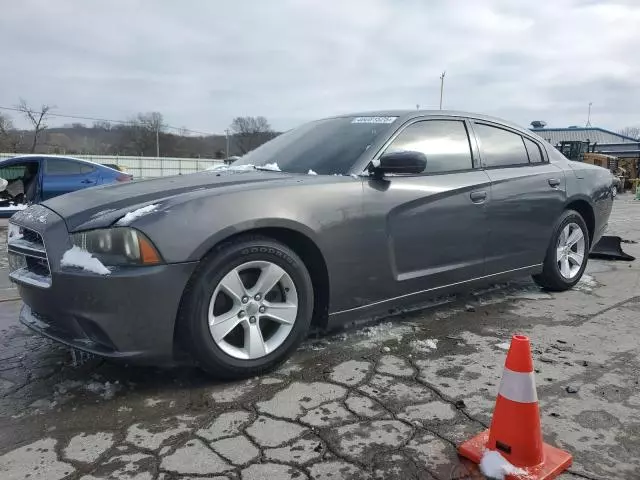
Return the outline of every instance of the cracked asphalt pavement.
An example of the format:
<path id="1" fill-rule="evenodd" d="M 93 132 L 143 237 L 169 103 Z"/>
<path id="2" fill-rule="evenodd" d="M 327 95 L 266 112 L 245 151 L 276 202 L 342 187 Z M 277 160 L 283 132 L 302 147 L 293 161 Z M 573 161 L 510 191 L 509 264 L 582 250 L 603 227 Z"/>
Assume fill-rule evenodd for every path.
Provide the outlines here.
<path id="1" fill-rule="evenodd" d="M 0 479 L 5 480 L 58 480 L 291 479 L 427 479 L 482 478 L 456 456 L 456 445 L 488 426 L 510 337 L 517 332 L 531 336 L 545 441 L 571 451 L 575 465 L 561 478 L 632 479 L 640 476 L 640 343 L 637 331 L 640 317 L 640 262 L 591 261 L 585 277 L 574 290 L 558 294 L 543 293 L 528 278 L 437 301 L 423 309 L 325 335 L 313 335 L 287 364 L 268 376 L 235 383 L 216 383 L 192 367 L 167 370 L 126 366 L 72 356 L 69 350 L 28 331 L 16 321 L 21 302 L 6 278 L 6 256 L 0 253 Z M 609 231 L 631 241 L 640 241 L 640 203 L 622 195 L 615 203 Z M 627 243 L 624 250 L 640 258 L 640 244 Z"/>

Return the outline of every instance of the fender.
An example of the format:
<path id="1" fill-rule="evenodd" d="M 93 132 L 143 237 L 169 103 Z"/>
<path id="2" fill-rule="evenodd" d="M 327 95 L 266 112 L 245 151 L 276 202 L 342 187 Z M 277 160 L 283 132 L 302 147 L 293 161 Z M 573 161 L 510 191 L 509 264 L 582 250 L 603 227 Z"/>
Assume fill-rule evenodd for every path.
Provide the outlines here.
<path id="1" fill-rule="evenodd" d="M 584 201 L 588 203 L 593 210 L 595 206 L 595 204 L 593 198 L 583 193 L 578 193 L 567 197 L 565 200 L 564 206 L 565 210 L 568 205 L 577 201 Z"/>
<path id="2" fill-rule="evenodd" d="M 317 240 L 316 232 L 307 226 L 299 222 L 286 218 L 268 218 L 270 217 L 240 222 L 220 229 L 208 238 L 195 249 L 189 257 L 189 261 L 197 261 L 204 257 L 208 252 L 218 244 L 231 237 L 242 233 L 264 228 L 281 228 L 295 231 L 309 238 L 321 251 L 324 254 Z"/>

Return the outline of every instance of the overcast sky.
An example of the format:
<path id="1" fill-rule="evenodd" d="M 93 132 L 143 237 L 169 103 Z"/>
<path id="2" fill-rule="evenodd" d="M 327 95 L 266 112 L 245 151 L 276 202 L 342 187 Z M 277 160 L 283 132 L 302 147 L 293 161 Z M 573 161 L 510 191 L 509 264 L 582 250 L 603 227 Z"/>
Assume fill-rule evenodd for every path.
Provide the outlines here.
<path id="1" fill-rule="evenodd" d="M 265 115 L 275 129 L 284 130 L 310 119 L 344 112 L 393 108 L 438 108 L 440 75 L 445 69 L 444 107 L 496 115 L 525 125 L 538 118 L 553 126 L 585 125 L 589 101 L 593 102 L 592 125 L 615 129 L 640 122 L 640 1 L 548 0 L 311 0 L 230 1 L 180 0 L 19 0 L 4 0 L 0 17 L 0 106 L 13 106 L 21 96 L 31 104 L 54 103 L 58 113 L 125 120 L 138 112 L 161 111 L 169 124 L 207 132 L 222 132 L 236 115 Z M 68 123 L 72 120 L 54 119 L 51 124 Z"/>

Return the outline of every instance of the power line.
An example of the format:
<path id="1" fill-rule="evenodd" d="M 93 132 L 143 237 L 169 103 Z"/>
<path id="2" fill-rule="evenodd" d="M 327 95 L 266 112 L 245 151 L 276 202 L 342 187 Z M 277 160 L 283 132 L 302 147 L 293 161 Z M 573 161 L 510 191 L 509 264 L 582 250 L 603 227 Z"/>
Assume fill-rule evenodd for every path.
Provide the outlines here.
<path id="1" fill-rule="evenodd" d="M 131 124 L 131 121 L 123 120 L 115 120 L 100 118 L 84 116 L 73 115 L 48 112 L 47 116 L 70 119 L 85 120 L 97 122 L 106 122 L 126 125 Z M 208 136 L 213 136 L 213 133 L 172 126 L 168 125 L 164 125 L 164 127 L 172 130 L 188 132 Z M 14 111 L 15 112 L 24 113 L 24 111 L 15 107 L 0 106 L 0 110 Z M 39 114 L 40 112 L 32 110 L 28 110 L 29 113 L 35 114 Z"/>

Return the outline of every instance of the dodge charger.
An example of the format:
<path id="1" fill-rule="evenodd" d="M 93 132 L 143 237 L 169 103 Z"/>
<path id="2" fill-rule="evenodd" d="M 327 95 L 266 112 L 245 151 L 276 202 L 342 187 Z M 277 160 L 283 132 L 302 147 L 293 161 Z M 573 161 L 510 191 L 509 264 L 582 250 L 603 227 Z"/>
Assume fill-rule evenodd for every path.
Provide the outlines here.
<path id="1" fill-rule="evenodd" d="M 151 364 L 173 363 L 191 359 L 210 374 L 230 378 L 253 376 L 274 368 L 294 352 L 311 326 L 327 329 L 419 304 L 432 297 L 528 274 L 544 289 L 559 291 L 571 288 L 582 278 L 591 248 L 604 233 L 614 200 L 613 177 L 606 169 L 568 160 L 534 133 L 510 123 L 483 115 L 442 111 L 389 111 L 338 116 L 310 122 L 276 137 L 225 168 L 194 174 L 94 188 L 46 200 L 13 215 L 7 234 L 11 275 L 24 302 L 19 320 L 39 333 L 77 349 L 123 361 Z"/>

